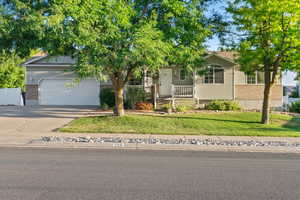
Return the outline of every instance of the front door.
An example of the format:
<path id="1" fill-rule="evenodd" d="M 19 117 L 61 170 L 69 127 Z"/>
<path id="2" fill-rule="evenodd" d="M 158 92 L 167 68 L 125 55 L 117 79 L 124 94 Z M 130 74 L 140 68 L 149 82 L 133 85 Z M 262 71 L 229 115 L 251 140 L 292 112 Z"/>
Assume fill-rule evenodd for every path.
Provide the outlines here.
<path id="1" fill-rule="evenodd" d="M 172 69 L 161 69 L 159 75 L 159 83 L 160 87 L 159 88 L 159 92 L 160 96 L 171 96 L 172 84 Z"/>

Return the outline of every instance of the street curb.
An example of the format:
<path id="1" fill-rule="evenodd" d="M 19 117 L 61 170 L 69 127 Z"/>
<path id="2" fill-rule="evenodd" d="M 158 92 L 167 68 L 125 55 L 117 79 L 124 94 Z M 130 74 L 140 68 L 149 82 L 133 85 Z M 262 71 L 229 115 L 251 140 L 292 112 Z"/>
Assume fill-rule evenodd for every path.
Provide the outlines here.
<path id="1" fill-rule="evenodd" d="M 292 148 L 273 148 L 259 147 L 261 148 L 255 147 L 256 148 L 250 147 L 249 148 L 243 147 L 244 148 L 238 147 L 225 147 L 203 146 L 197 146 L 197 147 L 189 145 L 137 145 L 139 146 L 133 145 L 128 145 L 124 146 L 108 144 L 91 145 L 81 144 L 72 144 L 65 143 L 61 144 L 0 144 L 0 148 L 36 148 L 59 149 L 88 149 L 111 150 L 139 150 L 162 151 L 194 151 L 217 152 L 237 152 L 270 153 L 287 153 L 300 154 L 300 149 L 296 150 Z"/>

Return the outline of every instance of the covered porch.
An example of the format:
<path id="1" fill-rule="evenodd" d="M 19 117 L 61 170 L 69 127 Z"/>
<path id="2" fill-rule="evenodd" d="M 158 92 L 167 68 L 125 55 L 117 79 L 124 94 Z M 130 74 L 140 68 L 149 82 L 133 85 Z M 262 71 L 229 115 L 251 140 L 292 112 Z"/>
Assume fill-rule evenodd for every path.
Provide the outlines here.
<path id="1" fill-rule="evenodd" d="M 161 69 L 159 74 L 158 91 L 157 90 L 158 97 L 163 98 L 194 98 L 195 96 L 195 76 L 193 73 L 189 73 L 181 69 L 177 69 L 168 68 L 164 69 Z"/>

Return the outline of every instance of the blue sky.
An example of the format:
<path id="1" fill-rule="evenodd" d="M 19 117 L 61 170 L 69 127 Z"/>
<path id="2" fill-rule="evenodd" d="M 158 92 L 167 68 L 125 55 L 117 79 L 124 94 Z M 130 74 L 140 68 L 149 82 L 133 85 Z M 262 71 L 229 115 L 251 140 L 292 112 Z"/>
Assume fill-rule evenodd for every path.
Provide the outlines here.
<path id="1" fill-rule="evenodd" d="M 284 73 L 283 74 L 283 85 L 293 86 L 297 84 L 297 81 L 295 81 L 296 73 L 294 72 L 289 71 Z M 214 10 L 214 12 L 216 11 L 223 14 L 225 13 L 226 0 L 223 1 L 223 0 L 218 3 L 213 4 L 208 10 L 205 14 L 209 16 Z M 206 43 L 208 50 L 218 50 L 220 47 L 220 42 L 218 38 L 216 37 L 214 37 L 206 42 Z"/>

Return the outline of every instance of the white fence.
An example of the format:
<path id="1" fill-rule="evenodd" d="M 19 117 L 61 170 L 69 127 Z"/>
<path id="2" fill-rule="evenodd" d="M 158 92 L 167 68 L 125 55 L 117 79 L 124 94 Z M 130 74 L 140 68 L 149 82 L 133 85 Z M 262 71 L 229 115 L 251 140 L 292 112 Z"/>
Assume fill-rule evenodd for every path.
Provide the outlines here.
<path id="1" fill-rule="evenodd" d="M 23 106 L 23 102 L 22 93 L 20 88 L 4 88 L 0 89 L 0 105 L 16 105 Z"/>
<path id="2" fill-rule="evenodd" d="M 194 93 L 194 89 L 193 85 L 172 85 L 172 96 L 175 97 L 193 97 Z"/>

